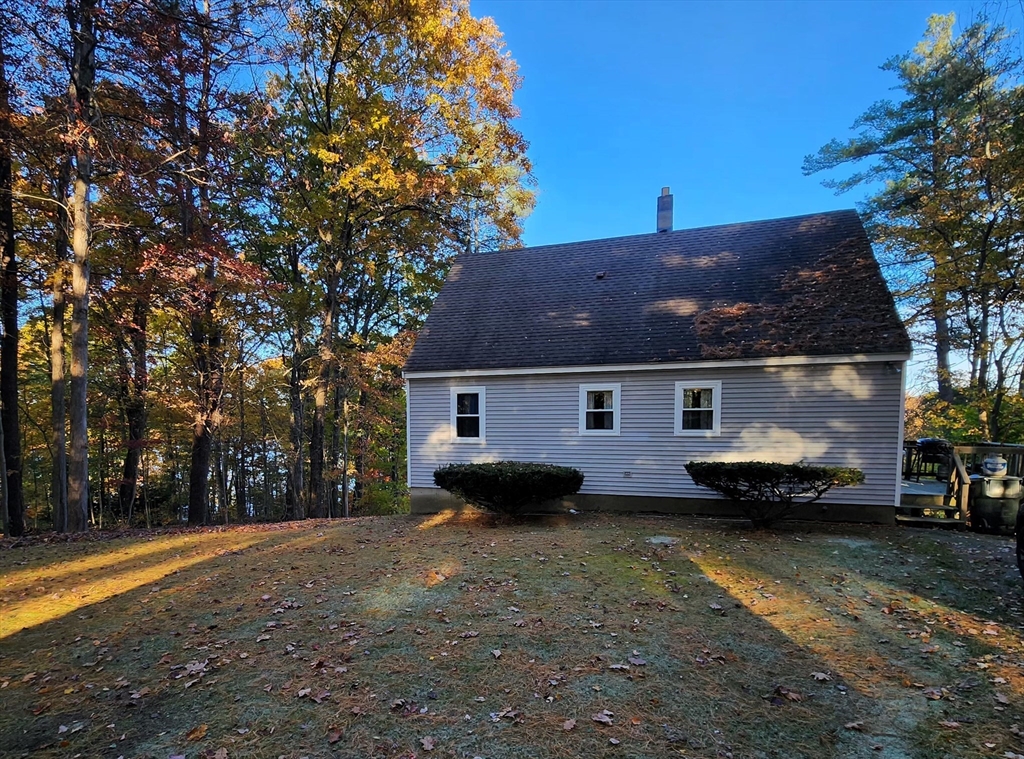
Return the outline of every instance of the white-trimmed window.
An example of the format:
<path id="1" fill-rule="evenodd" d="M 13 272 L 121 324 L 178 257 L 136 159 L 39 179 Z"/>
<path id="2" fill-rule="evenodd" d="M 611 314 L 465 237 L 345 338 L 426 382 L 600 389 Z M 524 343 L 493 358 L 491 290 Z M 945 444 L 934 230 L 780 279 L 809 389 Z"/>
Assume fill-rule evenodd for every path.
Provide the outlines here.
<path id="1" fill-rule="evenodd" d="M 484 386 L 476 387 L 451 387 L 450 411 L 451 439 L 454 442 L 481 442 L 485 441 L 486 425 L 486 392 Z"/>
<path id="2" fill-rule="evenodd" d="M 580 410 L 579 431 L 581 435 L 619 435 L 621 408 L 621 387 L 619 383 L 579 385 L 579 406 Z"/>
<path id="3" fill-rule="evenodd" d="M 676 435 L 703 437 L 720 436 L 721 394 L 722 382 L 715 380 L 703 381 L 676 381 L 675 386 L 675 406 L 674 431 Z"/>

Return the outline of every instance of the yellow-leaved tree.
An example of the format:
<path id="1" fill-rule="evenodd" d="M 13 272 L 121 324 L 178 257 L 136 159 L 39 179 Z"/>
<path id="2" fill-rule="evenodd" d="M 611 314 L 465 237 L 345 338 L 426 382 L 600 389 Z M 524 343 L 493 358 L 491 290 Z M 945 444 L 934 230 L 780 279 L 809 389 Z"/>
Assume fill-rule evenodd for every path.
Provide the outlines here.
<path id="1" fill-rule="evenodd" d="M 506 53 L 494 21 L 475 18 L 463 0 L 303 0 L 289 11 L 291 54 L 285 71 L 274 81 L 276 140 L 267 145 L 282 243 L 280 254 L 291 259 L 289 287 L 304 291 L 315 306 L 312 322 L 295 326 L 292 380 L 311 390 L 313 405 L 309 441 L 309 487 L 292 486 L 292 500 L 301 501 L 308 492 L 308 507 L 294 510 L 314 517 L 333 515 L 339 479 L 348 482 L 340 449 L 347 449 L 349 395 L 357 406 L 368 401 L 355 378 L 359 355 L 419 324 L 455 253 L 518 242 L 521 218 L 533 207 L 525 139 L 512 125 L 517 113 L 512 97 L 519 84 L 516 63 Z M 293 392 L 293 458 L 301 463 L 302 391 Z M 310 360 L 309 380 L 298 364 Z"/>

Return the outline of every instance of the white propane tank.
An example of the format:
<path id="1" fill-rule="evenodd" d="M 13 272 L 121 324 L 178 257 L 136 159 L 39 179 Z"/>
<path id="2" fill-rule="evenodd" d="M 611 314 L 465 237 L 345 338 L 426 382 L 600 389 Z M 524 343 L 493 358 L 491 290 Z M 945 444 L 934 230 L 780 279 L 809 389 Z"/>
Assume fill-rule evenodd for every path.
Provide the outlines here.
<path id="1" fill-rule="evenodd" d="M 991 477 L 998 477 L 1005 476 L 1007 469 L 1007 462 L 1005 458 L 998 454 L 993 453 L 988 455 L 982 462 L 982 467 L 986 476 Z"/>

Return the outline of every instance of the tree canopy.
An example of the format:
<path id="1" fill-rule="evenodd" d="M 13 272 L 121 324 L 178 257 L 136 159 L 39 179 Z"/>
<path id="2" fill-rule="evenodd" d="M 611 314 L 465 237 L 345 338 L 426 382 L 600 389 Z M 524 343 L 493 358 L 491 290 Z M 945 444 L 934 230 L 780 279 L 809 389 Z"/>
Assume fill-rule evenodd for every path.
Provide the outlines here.
<path id="1" fill-rule="evenodd" d="M 980 436 L 994 441 L 1007 438 L 1021 389 L 1024 348 L 1021 341 L 1024 189 L 1024 93 L 1020 82 L 1024 71 L 1015 34 L 982 18 L 957 31 L 954 15 L 930 17 L 924 38 L 911 52 L 888 60 L 882 68 L 896 76 L 899 99 L 876 101 L 854 124 L 855 137 L 832 141 L 804 160 L 805 174 L 851 167 L 853 172 L 825 183 L 841 193 L 860 188 L 870 193 L 862 208 L 914 338 L 931 349 L 936 401 L 945 406 L 963 405 L 977 410 Z"/>
<path id="2" fill-rule="evenodd" d="M 145 524 L 328 516 L 399 508 L 404 492 L 404 400 L 399 369 L 455 254 L 516 244 L 533 202 L 531 169 L 513 101 L 520 79 L 493 20 L 473 17 L 466 0 L 303 0 L 299 3 L 88 0 L 65 3 L 7 0 L 5 18 L 14 18 L 0 33 L 0 229 L 4 339 L 0 346 L 0 388 L 11 511 L 4 528 L 17 535 L 29 523 L 73 530 L 111 520 Z"/>

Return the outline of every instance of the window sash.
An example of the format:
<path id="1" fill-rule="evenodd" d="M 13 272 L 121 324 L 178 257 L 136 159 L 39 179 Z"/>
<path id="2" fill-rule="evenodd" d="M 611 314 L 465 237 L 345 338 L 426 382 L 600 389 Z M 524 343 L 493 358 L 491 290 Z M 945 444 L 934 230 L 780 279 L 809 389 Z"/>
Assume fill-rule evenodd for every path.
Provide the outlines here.
<path id="1" fill-rule="evenodd" d="M 451 438 L 452 442 L 483 443 L 485 436 L 486 401 L 485 388 L 481 387 L 451 387 L 450 391 L 451 395 L 450 420 Z"/>
<path id="2" fill-rule="evenodd" d="M 620 383 L 580 385 L 579 390 L 580 412 L 579 433 L 583 435 L 618 435 L 620 422 L 620 402 L 621 387 Z"/>
<path id="3" fill-rule="evenodd" d="M 719 436 L 720 432 L 721 390 L 721 381 L 717 380 L 676 381 L 674 434 L 686 436 L 705 437 Z"/>

